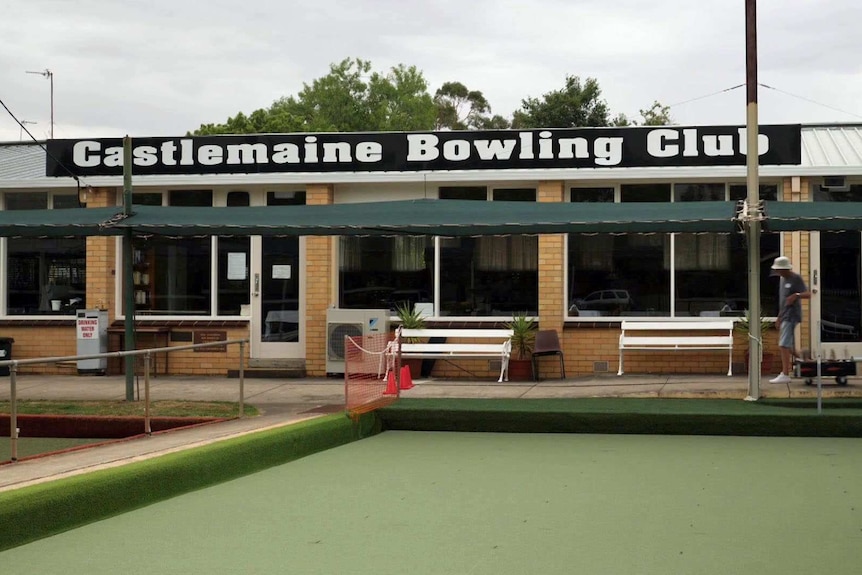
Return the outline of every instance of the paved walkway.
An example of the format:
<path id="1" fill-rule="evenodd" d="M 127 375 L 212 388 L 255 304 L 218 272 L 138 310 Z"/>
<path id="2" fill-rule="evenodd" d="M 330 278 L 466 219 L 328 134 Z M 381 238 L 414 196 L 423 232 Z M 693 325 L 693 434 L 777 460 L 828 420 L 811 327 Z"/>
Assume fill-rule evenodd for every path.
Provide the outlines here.
<path id="1" fill-rule="evenodd" d="M 286 425 L 339 410 L 344 405 L 344 385 L 342 379 L 245 379 L 244 400 L 260 410 L 260 416 L 166 432 L 59 454 L 0 465 L 0 491 L 87 472 L 193 447 L 269 428 Z M 748 394 L 748 377 L 685 375 L 600 375 L 600 376 L 530 382 L 417 380 L 414 388 L 403 393 L 403 397 L 502 398 L 622 397 L 722 398 L 743 400 Z M 25 375 L 17 378 L 17 395 L 19 399 L 95 400 L 124 400 L 125 396 L 125 377 L 49 376 Z M 239 379 L 173 376 L 151 379 L 151 400 L 237 401 L 239 397 Z M 761 385 L 761 396 L 767 398 L 817 397 L 817 386 L 806 386 L 800 378 L 787 385 L 771 385 L 764 379 Z M 862 397 L 862 383 L 852 379 L 849 386 L 835 386 L 832 379 L 823 379 L 822 397 Z M 9 378 L 0 378 L 0 400 L 8 400 L 10 395 Z"/>

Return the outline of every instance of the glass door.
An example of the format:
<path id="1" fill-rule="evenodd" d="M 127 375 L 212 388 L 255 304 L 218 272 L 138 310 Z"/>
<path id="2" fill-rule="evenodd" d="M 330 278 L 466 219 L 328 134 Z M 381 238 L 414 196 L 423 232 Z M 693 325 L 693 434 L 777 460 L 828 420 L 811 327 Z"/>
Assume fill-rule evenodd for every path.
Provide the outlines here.
<path id="1" fill-rule="evenodd" d="M 822 345 L 823 359 L 837 358 L 841 359 L 862 355 L 862 288 L 862 262 L 862 240 L 858 231 L 812 233 L 812 272 L 809 280 L 812 293 L 812 353 L 816 354 L 818 343 Z"/>
<path id="2" fill-rule="evenodd" d="M 304 356 L 303 288 L 301 257 L 303 240 L 297 237 L 255 237 L 252 241 L 253 262 L 252 289 L 252 356 L 258 358 L 300 358 Z"/>

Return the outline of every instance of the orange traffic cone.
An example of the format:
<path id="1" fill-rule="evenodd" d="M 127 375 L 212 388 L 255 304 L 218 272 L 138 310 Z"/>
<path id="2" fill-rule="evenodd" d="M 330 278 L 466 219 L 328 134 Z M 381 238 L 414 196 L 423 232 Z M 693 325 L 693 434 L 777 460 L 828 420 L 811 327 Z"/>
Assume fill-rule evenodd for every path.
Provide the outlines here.
<path id="1" fill-rule="evenodd" d="M 414 386 L 409 365 L 405 365 L 401 367 L 400 376 L 401 374 L 400 383 L 400 390 L 408 390 L 413 388 Z"/>
<path id="2" fill-rule="evenodd" d="M 389 371 L 387 379 L 387 386 L 385 392 L 384 390 L 384 395 L 397 395 L 398 393 L 397 386 L 395 378 L 394 371 Z"/>

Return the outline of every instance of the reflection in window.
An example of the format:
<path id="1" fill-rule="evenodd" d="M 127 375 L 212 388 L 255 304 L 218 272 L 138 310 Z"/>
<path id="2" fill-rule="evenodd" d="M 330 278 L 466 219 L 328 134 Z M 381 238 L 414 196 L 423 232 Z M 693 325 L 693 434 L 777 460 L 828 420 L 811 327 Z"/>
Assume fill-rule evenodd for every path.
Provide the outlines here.
<path id="1" fill-rule="evenodd" d="M 525 312 L 530 316 L 538 313 L 538 237 L 517 235 L 504 237 L 486 236 L 475 238 L 440 238 L 441 286 L 440 316 L 510 316 L 516 312 Z"/>
<path id="2" fill-rule="evenodd" d="M 85 308 L 86 282 L 86 238 L 10 238 L 6 239 L 7 252 L 6 265 L 7 290 L 6 313 L 10 315 L 73 315 L 77 309 Z M 4 195 L 5 210 L 49 209 L 49 195 L 45 192 L 9 192 Z M 77 207 L 77 196 L 68 194 L 56 194 L 51 198 L 54 208 Z"/>
<path id="3" fill-rule="evenodd" d="M 339 268 L 340 290 L 339 307 L 357 309 L 395 309 L 398 304 L 412 305 L 417 302 L 431 302 L 433 290 L 433 265 L 434 259 L 433 238 L 426 236 L 400 236 L 396 237 L 341 237 L 339 245 Z"/>
<path id="4" fill-rule="evenodd" d="M 515 312 L 526 312 L 534 316 L 538 311 L 538 237 L 524 235 L 468 238 L 439 238 L 439 286 L 440 300 L 435 307 L 441 316 L 510 316 Z M 402 236 L 391 238 L 365 237 L 341 237 L 339 244 L 339 308 L 387 308 L 394 311 L 399 304 L 411 305 L 418 302 L 432 302 L 435 291 L 435 238 Z M 526 201 L 535 202 L 536 188 L 495 188 L 490 193 L 487 186 L 445 186 L 439 188 L 439 198 L 480 201 Z"/>
<path id="5" fill-rule="evenodd" d="M 174 238 L 153 237 L 133 239 L 135 278 L 135 304 L 138 313 L 181 315 L 207 315 L 211 313 L 210 301 L 211 285 L 212 243 L 211 238 Z"/>
<path id="6" fill-rule="evenodd" d="M 671 188 L 670 184 L 656 183 L 648 184 L 624 184 L 620 186 L 620 202 L 665 202 L 670 201 L 670 196 Z"/>
<path id="7" fill-rule="evenodd" d="M 778 201 L 778 186 L 773 184 L 763 184 L 759 186 L 759 199 L 770 201 Z M 739 201 L 747 198 L 747 185 L 729 185 L 729 199 L 732 201 Z"/>
<path id="8" fill-rule="evenodd" d="M 132 198 L 132 203 L 135 205 L 160 206 L 163 204 L 163 194 L 156 192 L 141 192 L 139 193 L 133 193 Z"/>
<path id="9" fill-rule="evenodd" d="M 725 201 L 725 183 L 701 183 L 699 184 L 675 184 L 673 189 L 674 191 L 674 201 Z"/>
<path id="10" fill-rule="evenodd" d="M 572 188 L 570 191 L 570 201 L 575 202 L 614 202 L 614 189 L 610 187 L 601 187 L 599 188 Z"/>
<path id="11" fill-rule="evenodd" d="M 7 311 L 8 315 L 74 314 L 77 309 L 85 307 L 86 281 L 86 242 L 84 238 L 62 239 L 52 239 L 8 238 L 7 243 Z"/>
<path id="12" fill-rule="evenodd" d="M 740 234 L 675 234 L 676 316 L 703 316 L 742 315 L 748 307 L 748 255 L 744 236 Z M 762 234 L 761 239 L 761 305 L 764 315 L 774 315 L 777 311 L 777 286 L 770 278 L 772 261 L 779 253 L 779 234 Z"/>
<path id="13" fill-rule="evenodd" d="M 741 314 L 748 305 L 748 256 L 743 234 L 704 234 L 629 234 L 616 236 L 604 234 L 590 236 L 570 234 L 568 240 L 568 275 L 570 316 L 712 316 Z M 674 201 L 724 201 L 728 187 L 724 183 L 677 184 L 672 187 Z M 620 187 L 621 201 L 670 201 L 671 185 L 660 184 L 624 184 Z M 779 253 L 780 235 L 764 233 L 761 238 L 761 276 L 769 279 L 771 262 Z M 761 282 L 761 304 L 766 313 L 776 308 L 776 285 L 768 280 Z M 601 201 L 613 196 L 608 192 L 602 194 L 588 188 L 572 188 L 572 201 Z M 776 199 L 776 185 L 763 185 L 761 191 L 763 199 Z M 746 186 L 729 186 L 730 198 L 744 190 Z M 671 294 L 672 277 L 675 290 Z"/>
<path id="14" fill-rule="evenodd" d="M 438 195 L 440 199 L 473 200 L 482 201 L 487 200 L 487 186 L 452 186 L 448 187 L 444 186 L 439 188 Z"/>
<path id="15" fill-rule="evenodd" d="M 853 231 L 820 233 L 820 252 L 819 256 L 821 273 L 820 295 L 821 309 L 821 342 L 862 342 L 862 266 L 862 252 L 859 232 Z M 852 184 L 842 191 L 829 190 L 815 184 L 813 191 L 814 202 L 862 202 L 862 185 Z"/>
<path id="16" fill-rule="evenodd" d="M 571 316 L 668 315 L 670 310 L 669 293 L 669 272 L 663 265 L 670 238 L 668 234 L 636 234 L 616 235 L 604 234 L 592 236 L 569 234 L 569 306 Z"/>

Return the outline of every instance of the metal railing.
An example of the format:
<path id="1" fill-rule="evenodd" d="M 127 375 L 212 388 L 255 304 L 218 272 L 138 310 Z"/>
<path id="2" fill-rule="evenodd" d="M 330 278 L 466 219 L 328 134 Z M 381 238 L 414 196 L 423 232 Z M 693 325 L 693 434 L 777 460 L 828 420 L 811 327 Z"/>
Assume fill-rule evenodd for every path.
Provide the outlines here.
<path id="1" fill-rule="evenodd" d="M 39 364 L 60 363 L 82 360 L 109 358 L 114 357 L 119 358 L 129 356 L 143 356 L 144 362 L 144 412 L 144 431 L 147 436 L 152 435 L 150 420 L 150 376 L 152 361 L 152 355 L 156 353 L 169 353 L 206 347 L 225 346 L 237 343 L 240 347 L 238 377 L 239 375 L 239 418 L 244 418 L 244 367 L 245 345 L 249 342 L 248 338 L 188 345 L 102 353 L 96 354 L 0 361 L 0 367 L 10 367 L 10 447 L 11 461 L 17 461 L 19 428 L 17 421 L 17 374 L 19 366 Z"/>

